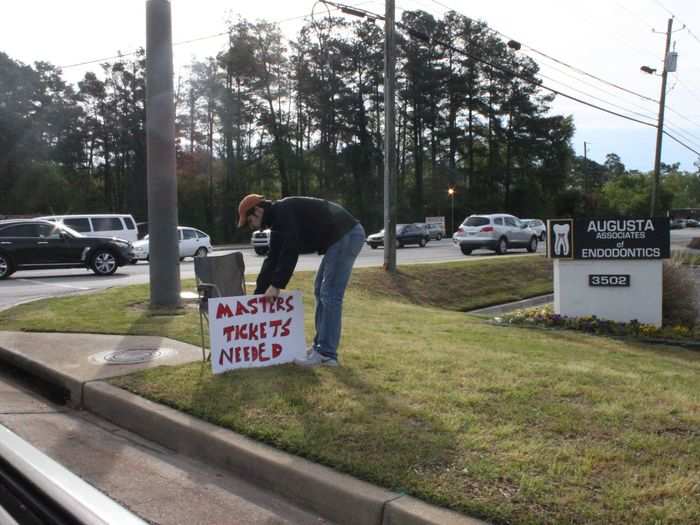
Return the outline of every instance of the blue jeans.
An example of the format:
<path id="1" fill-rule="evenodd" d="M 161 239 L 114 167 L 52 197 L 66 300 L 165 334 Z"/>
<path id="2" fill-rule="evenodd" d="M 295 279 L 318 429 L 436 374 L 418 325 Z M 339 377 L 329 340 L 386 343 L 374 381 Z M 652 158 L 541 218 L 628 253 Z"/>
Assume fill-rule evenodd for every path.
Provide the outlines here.
<path id="1" fill-rule="evenodd" d="M 315 321 L 316 334 L 313 343 L 314 350 L 328 358 L 337 359 L 337 349 L 339 344 L 341 333 L 342 303 L 354 262 L 360 252 L 365 241 L 365 232 L 362 225 L 358 224 L 329 248 L 323 257 L 315 279 L 315 285 L 314 289 L 316 302 Z"/>

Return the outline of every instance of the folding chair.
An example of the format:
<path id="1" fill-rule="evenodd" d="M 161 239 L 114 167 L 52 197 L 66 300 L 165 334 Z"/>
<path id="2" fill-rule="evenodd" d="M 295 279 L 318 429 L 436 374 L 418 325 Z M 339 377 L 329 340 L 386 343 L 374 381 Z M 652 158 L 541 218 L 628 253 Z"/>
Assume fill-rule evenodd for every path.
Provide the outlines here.
<path id="1" fill-rule="evenodd" d="M 204 337 L 204 318 L 209 325 L 208 310 L 208 302 L 210 298 L 246 295 L 244 278 L 245 268 L 242 251 L 219 255 L 215 253 L 211 255 L 194 258 L 194 265 L 199 301 L 200 327 L 203 362 L 211 358 L 211 353 L 207 358 Z"/>

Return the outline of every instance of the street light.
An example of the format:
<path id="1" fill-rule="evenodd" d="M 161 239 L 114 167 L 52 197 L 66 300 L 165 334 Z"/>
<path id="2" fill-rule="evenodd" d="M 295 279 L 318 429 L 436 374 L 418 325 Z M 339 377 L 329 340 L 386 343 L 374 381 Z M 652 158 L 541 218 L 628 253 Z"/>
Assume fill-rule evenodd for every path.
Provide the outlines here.
<path id="1" fill-rule="evenodd" d="M 454 188 L 450 187 L 448 190 L 448 194 L 451 200 L 451 233 L 454 233 L 454 196 L 455 192 Z"/>

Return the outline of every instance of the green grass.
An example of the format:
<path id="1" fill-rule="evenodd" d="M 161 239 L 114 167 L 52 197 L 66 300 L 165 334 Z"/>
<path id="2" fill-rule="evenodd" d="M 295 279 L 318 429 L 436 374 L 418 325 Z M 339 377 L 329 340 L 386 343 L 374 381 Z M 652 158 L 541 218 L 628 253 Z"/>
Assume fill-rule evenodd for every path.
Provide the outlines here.
<path id="1" fill-rule="evenodd" d="M 652 347 L 577 333 L 492 326 L 457 311 L 470 307 L 476 290 L 487 290 L 490 298 L 505 291 L 484 284 L 485 277 L 511 285 L 501 273 L 485 266 L 500 265 L 511 274 L 533 276 L 541 258 L 499 259 L 455 263 L 446 274 L 446 265 L 403 267 L 400 278 L 386 280 L 380 270 L 356 270 L 346 296 L 340 368 L 303 370 L 289 365 L 215 375 L 202 363 L 154 369 L 115 380 L 116 384 L 146 397 L 383 486 L 498 523 L 533 524 L 558 523 L 700 523 L 700 354 L 673 347 Z M 39 329 L 41 317 L 52 329 L 65 330 L 71 319 L 95 315 L 94 324 L 81 321 L 81 329 L 134 333 L 157 333 L 197 343 L 198 327 L 190 321 L 194 314 L 154 317 L 139 305 L 148 299 L 145 287 L 134 287 L 76 299 L 59 299 L 0 313 L 0 325 L 5 329 Z M 305 291 L 307 336 L 312 336 L 312 275 L 299 273 L 289 287 Z M 449 299 L 450 310 L 428 305 Z M 99 316 L 91 311 L 103 304 Z"/>

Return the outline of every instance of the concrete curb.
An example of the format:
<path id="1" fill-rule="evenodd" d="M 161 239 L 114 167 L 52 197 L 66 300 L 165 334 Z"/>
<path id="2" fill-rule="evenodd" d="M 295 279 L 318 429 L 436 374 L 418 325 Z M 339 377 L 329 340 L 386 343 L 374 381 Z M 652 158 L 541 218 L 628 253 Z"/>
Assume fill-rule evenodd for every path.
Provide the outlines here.
<path id="1" fill-rule="evenodd" d="M 533 307 L 553 302 L 554 298 L 554 294 L 546 294 L 539 296 L 533 297 L 522 300 L 478 309 L 465 312 L 465 313 L 475 315 L 496 315 L 520 309 Z"/>
<path id="2" fill-rule="evenodd" d="M 147 400 L 101 381 L 96 381 L 85 384 L 83 401 L 85 408 L 117 425 L 180 453 L 226 468 L 252 482 L 316 512 L 335 523 L 353 525 L 476 525 L 485 523 L 451 511 L 430 505 L 413 498 L 401 495 L 270 447 L 162 405 Z"/>
<path id="3" fill-rule="evenodd" d="M 79 407 L 82 397 L 83 383 L 72 378 L 54 369 L 47 367 L 42 363 L 13 350 L 4 347 L 0 347 L 0 363 L 6 363 L 16 368 L 21 370 L 65 391 L 67 395 L 67 400 L 70 406 Z"/>

